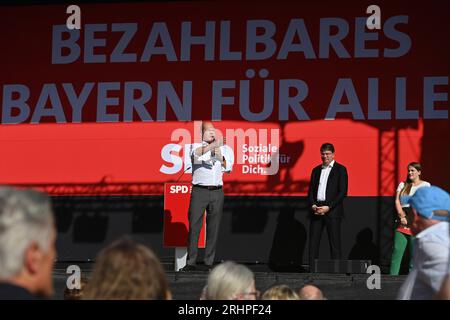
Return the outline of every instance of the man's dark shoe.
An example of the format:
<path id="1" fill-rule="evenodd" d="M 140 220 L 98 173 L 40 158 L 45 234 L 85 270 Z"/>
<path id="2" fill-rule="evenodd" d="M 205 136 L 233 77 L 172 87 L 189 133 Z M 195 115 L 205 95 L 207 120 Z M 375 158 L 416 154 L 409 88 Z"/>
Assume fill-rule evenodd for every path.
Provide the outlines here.
<path id="1" fill-rule="evenodd" d="M 198 268 L 194 265 L 191 265 L 187 264 L 187 265 L 180 269 L 179 271 L 181 272 L 185 272 L 196 271 L 197 269 Z"/>

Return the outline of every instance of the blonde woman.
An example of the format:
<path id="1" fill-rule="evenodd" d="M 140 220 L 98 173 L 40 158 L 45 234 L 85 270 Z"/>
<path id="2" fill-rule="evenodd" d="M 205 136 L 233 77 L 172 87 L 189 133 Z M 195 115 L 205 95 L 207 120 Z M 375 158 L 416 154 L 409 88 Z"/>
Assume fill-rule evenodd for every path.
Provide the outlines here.
<path id="1" fill-rule="evenodd" d="M 227 261 L 218 265 L 210 272 L 206 286 L 204 291 L 203 298 L 207 300 L 255 300 L 259 298 L 259 292 L 255 288 L 255 281 L 253 272 L 245 266 L 235 263 L 231 261 Z"/>
<path id="2" fill-rule="evenodd" d="M 87 285 L 83 299 L 108 300 L 159 300 L 172 299 L 168 286 L 164 270 L 159 260 L 156 256 L 150 249 L 127 238 L 123 238 L 116 241 L 102 251 L 98 257 L 93 270 L 92 276 Z"/>
<path id="3" fill-rule="evenodd" d="M 261 299 L 264 300 L 300 300 L 300 299 L 296 292 L 286 285 L 275 285 L 264 292 Z"/>
<path id="4" fill-rule="evenodd" d="M 412 213 L 409 204 L 402 205 L 399 199 L 403 196 L 412 196 L 418 188 L 431 186 L 428 182 L 421 180 L 422 170 L 421 164 L 417 162 L 412 162 L 408 164 L 408 174 L 406 180 L 400 183 L 397 189 L 395 203 L 396 210 L 399 223 L 395 232 L 393 250 L 391 259 L 390 274 L 393 275 L 398 275 L 400 270 L 402 259 L 407 246 L 409 246 L 410 257 L 409 266 L 410 271 L 412 267 L 413 239 L 410 227 L 412 220 Z"/>

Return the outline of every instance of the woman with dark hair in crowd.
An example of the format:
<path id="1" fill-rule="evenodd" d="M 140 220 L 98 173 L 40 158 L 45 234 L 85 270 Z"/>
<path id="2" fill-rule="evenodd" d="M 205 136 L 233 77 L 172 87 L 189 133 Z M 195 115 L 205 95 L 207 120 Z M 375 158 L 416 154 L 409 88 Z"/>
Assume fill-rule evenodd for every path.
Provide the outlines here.
<path id="1" fill-rule="evenodd" d="M 160 300 L 171 299 L 171 295 L 165 273 L 159 260 L 156 256 L 150 249 L 127 238 L 123 238 L 116 241 L 102 251 L 98 257 L 93 270 L 92 276 L 87 285 L 83 299 L 118 300 Z"/>
<path id="2" fill-rule="evenodd" d="M 412 196 L 418 188 L 431 186 L 428 182 L 421 180 L 422 168 L 421 164 L 417 162 L 412 162 L 408 164 L 408 172 L 406 180 L 400 183 L 397 189 L 395 203 L 398 224 L 395 232 L 392 256 L 391 260 L 390 273 L 392 275 L 398 275 L 400 270 L 402 259 L 408 245 L 410 254 L 409 267 L 410 271 L 412 267 L 413 237 L 410 228 L 413 216 L 409 204 L 402 205 L 399 199 L 403 196 Z"/>

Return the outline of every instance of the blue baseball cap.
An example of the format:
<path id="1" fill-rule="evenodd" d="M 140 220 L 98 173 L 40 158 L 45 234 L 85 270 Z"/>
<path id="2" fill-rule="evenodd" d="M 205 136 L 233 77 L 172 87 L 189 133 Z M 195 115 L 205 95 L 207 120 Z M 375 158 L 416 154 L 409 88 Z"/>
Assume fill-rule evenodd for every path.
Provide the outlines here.
<path id="1" fill-rule="evenodd" d="M 443 221 L 450 221 L 450 195 L 444 190 L 440 188 L 435 186 L 425 187 L 420 188 L 411 196 L 401 196 L 401 204 L 410 204 L 417 212 L 421 217 L 428 219 Z M 443 211 L 447 211 L 446 213 L 436 212 L 436 211 Z"/>

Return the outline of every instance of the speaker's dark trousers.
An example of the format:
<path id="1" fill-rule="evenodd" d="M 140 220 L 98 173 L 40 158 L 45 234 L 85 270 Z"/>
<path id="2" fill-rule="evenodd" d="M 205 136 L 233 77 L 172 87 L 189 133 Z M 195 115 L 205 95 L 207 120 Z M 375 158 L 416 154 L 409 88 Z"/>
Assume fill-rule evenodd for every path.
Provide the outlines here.
<path id="1" fill-rule="evenodd" d="M 328 236 L 332 259 L 342 259 L 341 244 L 341 218 L 331 218 L 325 215 L 322 216 L 313 215 L 311 219 L 310 225 L 309 238 L 309 259 L 310 267 L 314 266 L 314 259 L 319 259 L 319 254 L 320 242 L 322 234 L 323 228 L 326 227 Z"/>
<path id="2" fill-rule="evenodd" d="M 187 265 L 195 265 L 197 260 L 198 252 L 198 241 L 202 225 L 204 212 L 207 211 L 206 220 L 206 244 L 204 262 L 207 265 L 212 265 L 215 258 L 217 239 L 218 239 L 219 227 L 222 215 L 224 198 L 223 188 L 212 190 L 193 186 L 192 189 L 188 214 L 189 222 L 188 251 Z"/>

